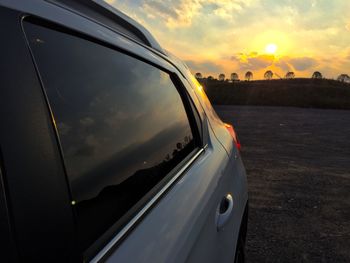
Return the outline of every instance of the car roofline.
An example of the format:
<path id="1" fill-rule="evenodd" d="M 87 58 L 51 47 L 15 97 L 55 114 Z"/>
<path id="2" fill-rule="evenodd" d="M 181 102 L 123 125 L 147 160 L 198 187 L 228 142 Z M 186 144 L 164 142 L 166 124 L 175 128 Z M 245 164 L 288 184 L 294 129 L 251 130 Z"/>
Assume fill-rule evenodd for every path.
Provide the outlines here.
<path id="1" fill-rule="evenodd" d="M 127 36 L 133 40 L 149 47 L 161 53 L 166 55 L 165 51 L 151 33 L 143 26 L 139 23 L 116 8 L 106 2 L 102 0 L 44 0 L 50 3 L 64 8 L 79 14 L 88 18 L 105 26 L 113 29 Z"/>
<path id="2" fill-rule="evenodd" d="M 137 29 L 143 36 L 147 41 L 149 43 L 148 47 L 149 46 L 164 54 L 166 54 L 165 52 L 159 43 L 151 33 L 143 26 L 135 20 L 131 18 L 111 5 L 102 0 L 90 0 L 93 2 L 99 5 L 120 18 L 131 25 L 135 28 L 135 32 Z"/>

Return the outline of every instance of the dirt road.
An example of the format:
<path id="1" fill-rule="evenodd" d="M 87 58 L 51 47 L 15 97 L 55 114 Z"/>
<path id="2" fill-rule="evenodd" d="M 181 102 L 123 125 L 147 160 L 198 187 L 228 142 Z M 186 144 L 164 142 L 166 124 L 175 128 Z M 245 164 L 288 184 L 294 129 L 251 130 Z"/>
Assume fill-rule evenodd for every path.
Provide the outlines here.
<path id="1" fill-rule="evenodd" d="M 350 262 L 350 111 L 337 110 L 306 109 L 282 107 L 226 106 L 216 106 L 217 113 L 224 121 L 234 123 L 242 144 L 242 154 L 247 171 L 249 184 L 250 208 L 247 242 L 247 252 L 248 262 Z"/>

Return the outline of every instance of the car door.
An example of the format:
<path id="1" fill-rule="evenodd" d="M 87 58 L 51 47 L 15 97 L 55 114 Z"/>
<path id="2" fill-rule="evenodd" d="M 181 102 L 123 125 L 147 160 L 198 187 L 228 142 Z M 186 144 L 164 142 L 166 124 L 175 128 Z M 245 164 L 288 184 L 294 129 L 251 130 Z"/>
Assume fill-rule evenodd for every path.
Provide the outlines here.
<path id="1" fill-rule="evenodd" d="M 236 242 L 241 230 L 246 231 L 241 229 L 243 217 L 247 220 L 248 204 L 248 200 L 247 177 L 244 165 L 238 148 L 226 126 L 217 115 L 208 98 L 205 93 L 203 88 L 193 75 L 192 75 L 187 66 L 184 67 L 179 65 L 183 74 L 187 78 L 183 81 L 188 85 L 187 87 L 188 91 L 193 93 L 197 104 L 204 109 L 214 135 L 220 143 L 226 150 L 229 157 L 229 165 L 228 174 L 225 175 L 227 185 L 229 190 L 227 191 L 233 194 L 233 217 L 232 233 L 234 233 L 234 242 Z M 222 250 L 229 250 L 227 247 L 221 246 Z"/>
<path id="2" fill-rule="evenodd" d="M 175 68 L 146 49 L 136 55 L 134 50 L 141 50 L 137 44 L 129 43 L 125 47 L 126 40 L 112 43 L 99 40 L 76 33 L 72 29 L 44 22 L 39 19 L 27 18 L 24 22 L 24 29 L 48 102 L 63 156 L 72 198 L 71 203 L 75 212 L 79 249 L 85 261 L 132 262 L 229 262 L 233 260 L 240 214 L 235 212 L 235 203 L 238 185 L 234 185 L 233 179 L 237 170 L 225 149 L 215 136 L 207 119 L 195 105 L 195 98 L 190 95 Z"/>

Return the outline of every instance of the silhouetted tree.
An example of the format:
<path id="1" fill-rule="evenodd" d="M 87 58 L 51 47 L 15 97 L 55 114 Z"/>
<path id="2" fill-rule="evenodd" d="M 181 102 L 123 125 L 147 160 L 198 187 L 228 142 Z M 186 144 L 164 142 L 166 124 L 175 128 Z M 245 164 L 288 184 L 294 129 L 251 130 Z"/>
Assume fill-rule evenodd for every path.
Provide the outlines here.
<path id="1" fill-rule="evenodd" d="M 295 73 L 290 71 L 291 72 L 287 72 L 285 76 L 286 79 L 291 79 L 295 78 Z"/>
<path id="2" fill-rule="evenodd" d="M 273 75 L 273 72 L 270 70 L 269 70 L 265 72 L 264 77 L 267 81 L 268 80 L 272 79 Z"/>
<path id="3" fill-rule="evenodd" d="M 167 154 L 165 158 L 165 161 L 169 161 L 171 158 L 169 154 Z"/>
<path id="4" fill-rule="evenodd" d="M 203 77 L 201 73 L 197 72 L 195 75 L 195 78 L 200 79 L 204 78 Z"/>
<path id="5" fill-rule="evenodd" d="M 225 74 L 221 73 L 219 76 L 219 81 L 225 81 Z"/>
<path id="6" fill-rule="evenodd" d="M 247 73 L 246 71 L 245 78 L 248 82 L 249 81 L 252 79 L 253 79 L 253 73 L 250 71 L 248 71 Z"/>
<path id="7" fill-rule="evenodd" d="M 176 146 L 177 149 L 179 150 L 183 149 L 183 147 L 182 143 L 177 143 Z"/>
<path id="8" fill-rule="evenodd" d="M 240 78 L 239 77 L 237 73 L 231 73 L 231 81 L 236 81 Z"/>
<path id="9" fill-rule="evenodd" d="M 350 82 L 350 78 L 348 74 L 342 74 L 338 76 L 337 80 L 343 82 Z"/>
<path id="10" fill-rule="evenodd" d="M 318 71 L 315 71 L 312 76 L 313 79 L 322 79 L 323 78 L 322 74 Z"/>

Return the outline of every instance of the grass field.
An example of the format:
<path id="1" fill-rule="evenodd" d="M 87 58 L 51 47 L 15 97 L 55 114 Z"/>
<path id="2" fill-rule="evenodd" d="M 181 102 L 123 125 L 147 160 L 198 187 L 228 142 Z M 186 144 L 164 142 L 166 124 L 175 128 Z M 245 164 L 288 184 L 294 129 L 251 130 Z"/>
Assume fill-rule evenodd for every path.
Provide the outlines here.
<path id="1" fill-rule="evenodd" d="M 232 83 L 206 79 L 201 81 L 208 96 L 212 103 L 218 105 L 253 105 L 276 106 L 288 106 L 312 108 L 339 109 L 350 109 L 350 84 L 344 83 L 338 81 L 325 79 L 292 79 L 270 80 L 248 81 L 241 81 Z"/>

